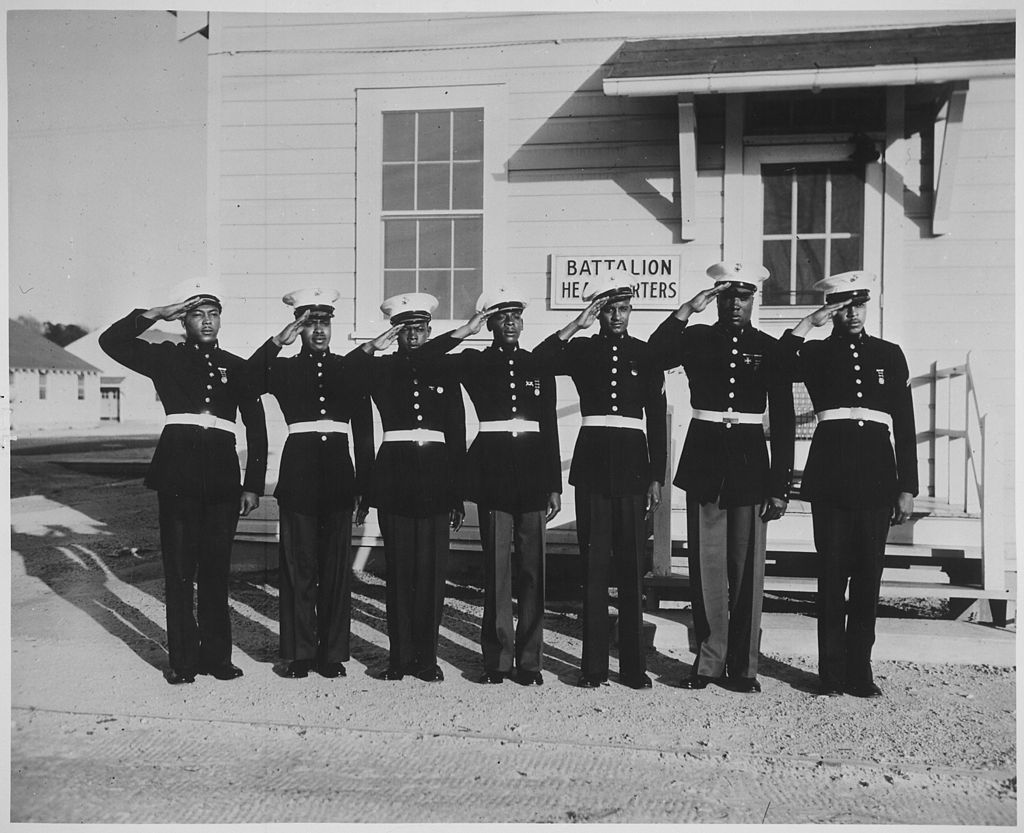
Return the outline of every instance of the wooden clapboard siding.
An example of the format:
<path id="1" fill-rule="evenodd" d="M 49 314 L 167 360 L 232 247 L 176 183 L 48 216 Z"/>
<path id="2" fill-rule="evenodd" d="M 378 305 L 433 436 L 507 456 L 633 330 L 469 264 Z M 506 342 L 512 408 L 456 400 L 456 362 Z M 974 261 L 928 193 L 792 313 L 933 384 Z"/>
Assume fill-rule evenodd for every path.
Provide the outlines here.
<path id="1" fill-rule="evenodd" d="M 276 225 L 326 223 L 324 224 L 351 223 L 354 219 L 355 198 L 306 198 L 278 199 L 268 197 L 263 199 L 222 199 L 219 205 L 220 215 L 224 225 L 258 225 L 269 224 Z"/>
<path id="2" fill-rule="evenodd" d="M 298 175 L 264 175 L 254 174 L 223 176 L 218 179 L 219 195 L 224 199 L 265 199 L 269 200 L 355 198 L 355 172 L 351 171 L 342 174 Z"/>

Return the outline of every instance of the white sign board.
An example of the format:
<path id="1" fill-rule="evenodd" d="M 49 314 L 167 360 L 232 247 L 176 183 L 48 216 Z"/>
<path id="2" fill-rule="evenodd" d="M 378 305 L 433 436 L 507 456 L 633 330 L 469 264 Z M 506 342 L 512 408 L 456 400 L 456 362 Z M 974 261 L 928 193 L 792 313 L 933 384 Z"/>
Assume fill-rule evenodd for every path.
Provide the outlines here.
<path id="1" fill-rule="evenodd" d="M 550 306 L 554 309 L 579 309 L 586 305 L 582 300 L 590 283 L 612 271 L 622 271 L 634 277 L 634 297 L 632 303 L 633 309 L 651 309 L 674 310 L 683 302 L 680 297 L 681 255 L 666 255 L 591 256 L 581 255 L 552 255 Z"/>

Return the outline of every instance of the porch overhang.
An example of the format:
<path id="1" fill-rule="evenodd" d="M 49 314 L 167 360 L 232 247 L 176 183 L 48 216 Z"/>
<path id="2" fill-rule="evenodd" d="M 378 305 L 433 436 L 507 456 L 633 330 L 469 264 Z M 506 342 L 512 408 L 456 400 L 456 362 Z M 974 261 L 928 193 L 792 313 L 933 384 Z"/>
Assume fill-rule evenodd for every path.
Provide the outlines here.
<path id="1" fill-rule="evenodd" d="M 608 96 L 663 96 L 683 94 L 739 93 L 778 90 L 812 90 L 843 87 L 907 85 L 956 82 L 989 77 L 1013 77 L 1015 61 L 1015 22 L 1001 22 L 912 28 L 749 36 L 646 40 L 623 43 L 602 86 Z"/>
<path id="2" fill-rule="evenodd" d="M 933 235 L 950 232 L 950 202 L 958 153 L 960 128 L 969 81 L 973 79 L 1014 77 L 1015 71 L 1015 21 L 1006 21 L 914 28 L 898 28 L 769 35 L 647 40 L 624 43 L 614 58 L 602 85 L 605 95 L 643 97 L 676 96 L 678 118 L 680 195 L 680 232 L 683 240 L 694 240 L 697 169 L 695 96 L 705 94 L 734 94 L 860 87 L 899 87 L 926 84 L 949 84 L 948 101 L 936 120 L 936 136 L 941 137 L 936 152 L 937 168 L 932 223 Z"/>

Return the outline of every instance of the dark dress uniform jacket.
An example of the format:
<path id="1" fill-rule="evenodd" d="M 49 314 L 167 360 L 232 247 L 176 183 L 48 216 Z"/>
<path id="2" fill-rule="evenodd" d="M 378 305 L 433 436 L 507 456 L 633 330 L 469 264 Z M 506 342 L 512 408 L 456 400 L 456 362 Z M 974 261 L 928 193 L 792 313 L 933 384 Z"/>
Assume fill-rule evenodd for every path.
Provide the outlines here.
<path id="1" fill-rule="evenodd" d="M 414 349 L 371 359 L 371 394 L 380 416 L 384 432 L 395 430 L 426 429 L 440 431 L 445 435 L 445 443 L 382 442 L 373 465 L 369 495 L 369 504 L 383 511 L 405 516 L 424 518 L 447 512 L 461 504 L 460 475 L 465 456 L 465 414 L 461 388 L 453 373 L 435 361 L 422 361 L 414 355 L 419 351 Z"/>
<path id="2" fill-rule="evenodd" d="M 711 325 L 682 323 L 673 316 L 665 320 L 652 335 L 648 343 L 661 355 L 665 369 L 681 365 L 687 375 L 692 408 L 723 412 L 763 413 L 767 404 L 769 409 L 771 444 L 771 463 L 762 424 L 727 424 L 691 419 L 673 484 L 701 503 L 717 502 L 721 508 L 759 504 L 770 496 L 787 499 L 792 474 L 794 413 L 791 382 L 781 366 L 777 340 L 749 325 L 735 334 L 719 323 Z"/>
<path id="3" fill-rule="evenodd" d="M 267 461 L 267 437 L 263 405 L 244 374 L 245 360 L 214 345 L 208 348 L 193 342 L 153 344 L 135 337 L 157 322 L 141 315 L 144 310 L 137 309 L 112 325 L 99 337 L 100 346 L 109 356 L 125 366 L 151 379 L 167 414 L 210 414 L 233 422 L 239 412 L 245 426 L 248 455 L 244 482 L 240 488 L 240 470 L 233 432 L 190 425 L 166 425 L 163 429 L 145 479 L 145 486 L 163 493 L 215 502 L 237 498 L 241 490 L 263 494 Z"/>
<path id="4" fill-rule="evenodd" d="M 289 434 L 284 445 L 275 497 L 284 509 L 314 515 L 318 509 L 335 510 L 353 507 L 355 496 L 364 494 L 373 457 L 373 427 L 368 388 L 368 378 L 372 359 L 360 347 L 344 357 L 328 352 L 319 355 L 304 348 L 297 355 L 285 358 L 279 356 L 281 348 L 269 338 L 248 361 L 247 369 L 254 374 L 253 383 L 257 391 L 274 395 L 288 424 L 320 420 L 351 422 L 351 443 L 355 456 L 355 468 L 350 453 L 350 435 L 336 432 Z"/>
<path id="5" fill-rule="evenodd" d="M 477 434 L 467 454 L 464 478 L 464 496 L 480 506 L 515 514 L 546 509 L 549 494 L 561 492 L 561 465 L 556 416 L 556 392 L 554 378 L 546 374 L 530 351 L 516 347 L 510 349 L 492 345 L 482 350 L 469 349 L 444 358 L 470 396 L 480 421 L 501 421 L 517 418 L 540 423 L 540 433 L 523 433 L 515 437 L 505 432 L 483 432 Z M 441 349 L 450 350 L 461 342 L 445 333 L 434 340 Z"/>
<path id="6" fill-rule="evenodd" d="M 805 382 L 815 411 L 837 408 L 862 407 L 889 413 L 893 422 L 893 441 L 887 426 L 876 422 L 844 419 L 820 422 L 815 429 L 800 489 L 801 499 L 819 501 L 850 509 L 891 507 L 901 491 L 916 495 L 918 490 L 915 423 L 907 362 L 900 346 L 862 333 L 857 339 L 834 333 L 824 340 L 804 341 L 787 330 L 780 343 L 795 363 L 797 375 Z"/>
<path id="7" fill-rule="evenodd" d="M 607 496 L 643 495 L 653 481 L 663 483 L 666 460 L 666 401 L 664 391 L 664 374 L 648 344 L 627 334 L 619 336 L 599 334 L 562 341 L 556 333 L 544 340 L 532 353 L 550 373 L 571 376 L 578 391 L 582 416 L 613 415 L 647 419 L 646 432 L 611 427 L 582 427 L 578 436 L 569 475 L 570 484 Z"/>

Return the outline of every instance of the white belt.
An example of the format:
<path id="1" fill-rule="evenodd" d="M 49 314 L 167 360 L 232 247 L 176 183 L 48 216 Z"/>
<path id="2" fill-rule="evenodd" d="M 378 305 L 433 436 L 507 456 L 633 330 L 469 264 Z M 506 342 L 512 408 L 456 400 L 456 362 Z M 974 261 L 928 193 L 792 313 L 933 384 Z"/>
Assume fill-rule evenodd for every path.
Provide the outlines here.
<path id="1" fill-rule="evenodd" d="M 484 433 L 513 433 L 514 435 L 520 433 L 539 433 L 540 429 L 539 422 L 521 419 L 511 419 L 507 420 L 483 421 L 479 423 L 479 432 Z"/>
<path id="2" fill-rule="evenodd" d="M 692 410 L 692 418 L 698 420 L 718 423 L 735 424 L 762 424 L 764 413 L 733 412 L 728 412 L 714 411 L 699 409 Z"/>
<path id="3" fill-rule="evenodd" d="M 349 434 L 349 424 L 345 422 L 330 420 L 318 420 L 298 422 L 289 424 L 288 429 L 288 434 L 311 433 L 338 433 Z"/>
<path id="4" fill-rule="evenodd" d="M 383 433 L 382 442 L 416 442 L 421 443 L 430 442 L 445 443 L 445 438 L 444 433 L 440 431 L 427 429 L 409 429 L 407 430 L 398 430 L 386 431 Z"/>
<path id="5" fill-rule="evenodd" d="M 214 428 L 233 433 L 237 427 L 234 421 L 217 417 L 212 414 L 177 413 L 166 415 L 165 425 L 192 425 L 204 428 Z"/>
<path id="6" fill-rule="evenodd" d="M 838 420 L 848 420 L 869 421 L 886 425 L 891 428 L 891 417 L 888 413 L 863 407 L 826 409 L 815 413 L 819 422 Z"/>
<path id="7" fill-rule="evenodd" d="M 640 430 L 644 430 L 644 423 L 642 419 L 633 417 L 614 415 L 593 415 L 582 417 L 582 427 L 601 427 L 622 428 Z"/>

